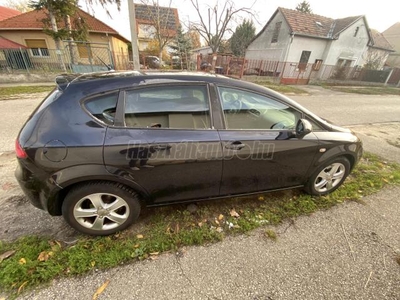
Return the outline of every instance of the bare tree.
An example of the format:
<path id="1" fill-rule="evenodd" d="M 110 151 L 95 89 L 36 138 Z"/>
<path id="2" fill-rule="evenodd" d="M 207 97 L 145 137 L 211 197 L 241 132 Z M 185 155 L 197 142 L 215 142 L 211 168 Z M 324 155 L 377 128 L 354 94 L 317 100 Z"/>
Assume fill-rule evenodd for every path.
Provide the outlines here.
<path id="1" fill-rule="evenodd" d="M 161 7 L 158 0 L 140 0 L 141 4 L 135 4 L 136 16 L 137 20 L 141 19 L 146 23 L 141 25 L 143 29 L 144 25 L 148 27 L 146 31 L 149 33 L 149 37 L 154 39 L 158 48 L 158 54 L 160 61 L 162 61 L 164 49 L 175 39 L 179 25 L 175 16 L 174 10 L 171 6 L 172 0 L 170 0 L 167 7 Z M 144 9 L 145 15 L 138 16 L 137 12 Z"/>
<path id="2" fill-rule="evenodd" d="M 29 11 L 32 10 L 29 6 L 29 0 L 6 0 L 4 6 L 7 7 L 12 8 L 21 12 L 24 13 Z"/>
<path id="3" fill-rule="evenodd" d="M 244 7 L 236 8 L 233 0 L 227 0 L 220 4 L 218 0 L 213 7 L 208 7 L 207 14 L 204 18 L 201 10 L 201 6 L 198 0 L 190 0 L 197 13 L 199 18 L 199 22 L 192 22 L 192 26 L 197 30 L 202 37 L 211 48 L 213 53 L 217 53 L 226 32 L 232 32 L 231 23 L 235 16 L 241 13 L 245 13 L 255 17 L 252 11 L 252 7 L 256 1 L 254 1 L 250 7 Z M 213 60 L 213 69 L 215 66 L 215 60 Z"/>
<path id="4" fill-rule="evenodd" d="M 383 66 L 388 56 L 388 53 L 376 49 L 372 49 L 370 48 L 363 56 L 365 62 L 364 67 L 368 69 L 375 70 L 380 70 Z"/>
<path id="5" fill-rule="evenodd" d="M 101 5 L 103 9 L 107 12 L 108 16 L 112 18 L 107 8 L 107 5 L 116 5 L 118 9 L 119 10 L 120 10 L 121 2 L 121 0 L 84 0 L 85 3 L 88 10 L 90 10 L 93 12 L 94 12 L 93 5 Z M 132 0 L 128 0 L 130 1 Z"/>

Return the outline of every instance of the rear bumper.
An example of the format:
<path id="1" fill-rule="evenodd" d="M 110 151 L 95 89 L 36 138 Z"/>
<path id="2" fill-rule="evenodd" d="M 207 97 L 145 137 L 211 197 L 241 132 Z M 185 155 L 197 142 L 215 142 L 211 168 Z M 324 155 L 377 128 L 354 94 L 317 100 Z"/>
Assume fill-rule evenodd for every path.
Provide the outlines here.
<path id="1" fill-rule="evenodd" d="M 48 178 L 47 174 L 39 171 L 34 172 L 34 165 L 29 163 L 21 162 L 21 160 L 18 160 L 18 164 L 15 172 L 15 176 L 21 188 L 24 193 L 28 198 L 33 206 L 43 210 L 48 211 L 52 215 L 57 215 L 53 207 L 49 206 L 49 204 L 54 203 L 54 200 L 57 196 L 61 188 L 59 187 Z M 33 174 L 40 174 L 44 176 L 42 177 L 38 176 Z"/>

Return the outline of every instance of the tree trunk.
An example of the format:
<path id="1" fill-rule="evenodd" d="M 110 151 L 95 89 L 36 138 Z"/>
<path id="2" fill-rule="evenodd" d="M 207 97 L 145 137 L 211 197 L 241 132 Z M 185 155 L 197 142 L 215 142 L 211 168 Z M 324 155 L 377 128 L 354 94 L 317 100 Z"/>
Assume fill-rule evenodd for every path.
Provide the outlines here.
<path id="1" fill-rule="evenodd" d="M 72 36 L 72 29 L 71 20 L 69 15 L 68 15 L 64 17 L 64 21 L 65 25 L 68 30 L 69 34 L 68 41 L 68 45 L 71 62 L 71 64 L 75 64 L 76 59 L 75 58 L 75 49 L 74 40 Z"/>
<path id="2" fill-rule="evenodd" d="M 215 52 L 213 52 L 212 57 L 212 62 L 211 71 L 214 72 L 215 70 L 217 59 L 218 54 Z"/>
<path id="3" fill-rule="evenodd" d="M 162 49 L 160 49 L 159 56 L 160 64 L 160 68 L 161 68 L 163 63 L 161 62 L 163 62 L 162 57 L 163 59 L 163 55 L 162 51 L 163 53 Z"/>
<path id="4" fill-rule="evenodd" d="M 56 51 L 59 63 L 60 63 L 60 66 L 63 71 L 66 72 L 66 68 L 63 60 L 62 53 L 62 49 L 61 42 L 59 38 L 55 36 L 54 38 L 56 46 Z M 49 10 L 49 15 L 52 29 L 55 34 L 56 32 L 57 34 L 58 30 L 56 19 L 54 13 L 50 8 Z"/>

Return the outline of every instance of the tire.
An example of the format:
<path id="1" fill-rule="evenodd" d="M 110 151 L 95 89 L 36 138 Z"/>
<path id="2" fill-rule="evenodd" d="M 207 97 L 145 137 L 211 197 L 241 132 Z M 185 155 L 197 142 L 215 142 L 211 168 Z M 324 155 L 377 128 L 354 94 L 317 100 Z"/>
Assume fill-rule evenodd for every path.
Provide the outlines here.
<path id="1" fill-rule="evenodd" d="M 308 181 L 304 189 L 308 193 L 312 195 L 325 195 L 330 193 L 337 189 L 344 181 L 349 174 L 351 165 L 348 159 L 344 157 L 339 157 L 334 159 L 318 168 L 311 176 Z"/>
<path id="2" fill-rule="evenodd" d="M 71 190 L 65 198 L 62 207 L 62 213 L 64 218 L 69 225 L 78 231 L 85 234 L 99 236 L 109 235 L 125 229 L 137 220 L 141 209 L 140 202 L 136 193 L 123 185 L 109 182 L 94 182 L 78 186 Z"/>

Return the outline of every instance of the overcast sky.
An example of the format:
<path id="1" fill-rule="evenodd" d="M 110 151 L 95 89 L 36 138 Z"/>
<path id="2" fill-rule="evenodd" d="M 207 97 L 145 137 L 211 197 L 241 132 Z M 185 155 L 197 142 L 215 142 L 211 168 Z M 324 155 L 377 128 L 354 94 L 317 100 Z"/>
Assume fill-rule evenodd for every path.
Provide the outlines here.
<path id="1" fill-rule="evenodd" d="M 327 17 L 334 18 L 342 18 L 351 16 L 366 15 L 369 26 L 381 32 L 385 30 L 395 23 L 400 21 L 400 0 L 334 0 L 328 1 L 324 0 L 309 0 L 310 5 L 313 13 Z M 130 40 L 129 17 L 128 13 L 127 0 L 122 0 L 123 3 L 120 11 L 111 6 L 108 7 L 113 17 L 112 19 L 108 17 L 102 8 L 94 8 L 94 16 L 115 29 L 122 35 Z M 253 6 L 252 9 L 257 17 L 258 22 L 254 22 L 258 32 L 262 28 L 279 6 L 286 8 L 293 9 L 303 0 L 257 0 Z M 186 25 L 189 21 L 194 22 L 199 19 L 189 0 L 172 0 L 172 7 L 178 8 L 180 20 Z M 208 5 L 214 6 L 217 0 L 198 0 L 202 7 L 205 16 Z M 254 0 L 234 0 L 236 4 L 236 8 L 243 7 L 243 5 L 251 6 Z M 232 25 L 233 29 L 246 17 L 251 17 L 247 15 L 240 15 Z M 160 6 L 168 6 L 170 0 L 159 0 Z M 81 0 L 82 6 L 85 9 L 84 1 Z M 135 0 L 135 3 L 141 3 L 141 0 Z M 225 0 L 219 0 L 221 6 Z M 6 1 L 0 0 L 0 5 Z"/>

